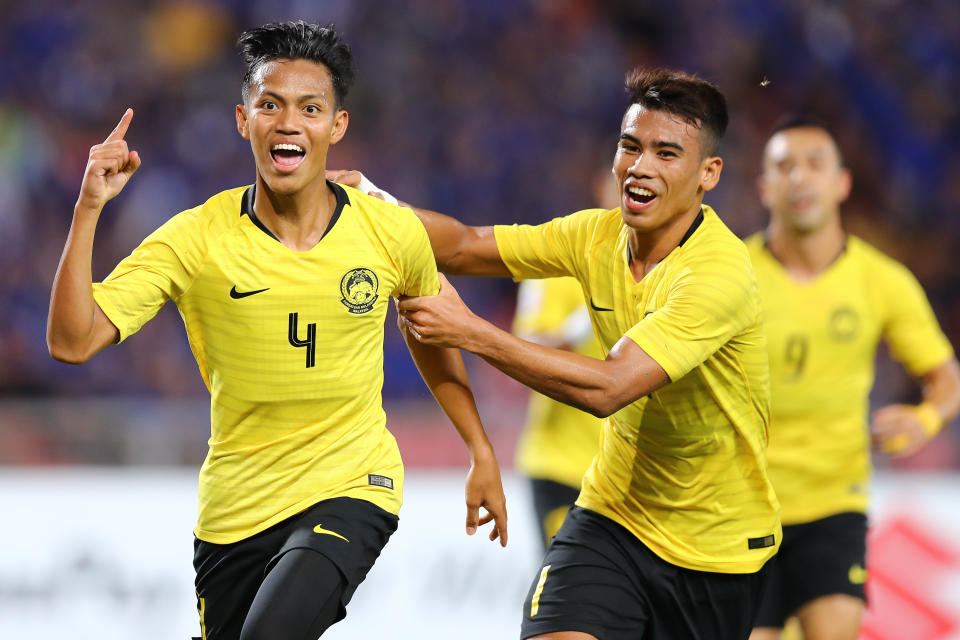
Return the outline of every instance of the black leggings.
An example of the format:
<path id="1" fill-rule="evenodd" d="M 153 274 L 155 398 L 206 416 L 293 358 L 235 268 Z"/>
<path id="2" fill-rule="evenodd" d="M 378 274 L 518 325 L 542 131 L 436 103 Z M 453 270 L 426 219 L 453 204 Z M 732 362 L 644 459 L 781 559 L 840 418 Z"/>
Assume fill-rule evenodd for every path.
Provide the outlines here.
<path id="1" fill-rule="evenodd" d="M 322 554 L 311 549 L 297 548 L 286 552 L 268 572 L 251 605 L 240 634 L 240 640 L 315 640 L 336 621 L 342 618 L 341 598 L 345 587 L 345 580 L 335 565 Z"/>

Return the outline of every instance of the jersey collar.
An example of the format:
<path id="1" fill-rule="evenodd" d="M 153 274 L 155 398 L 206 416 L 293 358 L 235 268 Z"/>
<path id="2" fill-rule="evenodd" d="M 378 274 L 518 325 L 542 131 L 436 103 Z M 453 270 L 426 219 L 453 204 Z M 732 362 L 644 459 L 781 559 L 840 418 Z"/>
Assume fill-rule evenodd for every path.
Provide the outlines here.
<path id="1" fill-rule="evenodd" d="M 255 185 L 252 185 L 246 189 L 241 198 L 240 216 L 247 215 L 255 226 L 275 240 L 280 241 L 256 216 L 254 212 Z M 330 232 L 338 220 L 345 206 L 350 204 L 349 198 L 345 190 L 337 183 L 327 180 L 326 183 L 331 188 L 335 195 L 336 201 L 334 212 L 321 238 L 321 240 Z"/>

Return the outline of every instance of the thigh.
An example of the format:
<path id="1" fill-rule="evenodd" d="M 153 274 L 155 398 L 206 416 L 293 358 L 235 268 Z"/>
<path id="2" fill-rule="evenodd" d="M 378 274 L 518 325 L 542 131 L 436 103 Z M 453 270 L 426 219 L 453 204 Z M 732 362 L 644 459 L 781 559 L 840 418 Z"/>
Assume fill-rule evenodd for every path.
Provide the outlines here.
<path id="1" fill-rule="evenodd" d="M 241 628 L 250 606 L 260 587 L 266 567 L 279 548 L 279 541 L 272 540 L 268 532 L 228 545 L 219 545 L 195 539 L 194 548 L 195 585 L 202 637 L 208 640 L 234 640 L 239 637 Z"/>
<path id="2" fill-rule="evenodd" d="M 344 497 L 325 500 L 315 505 L 298 516 L 275 561 L 291 550 L 298 549 L 310 549 L 323 555 L 336 566 L 345 579 L 345 587 L 341 598 L 344 607 L 348 604 L 357 587 L 363 581 L 398 525 L 398 517 L 365 500 Z"/>
<path id="3" fill-rule="evenodd" d="M 579 494 L 579 487 L 574 487 L 546 479 L 531 478 L 531 488 L 534 508 L 541 535 L 541 541 L 547 546 L 562 524 L 567 513 L 575 502 Z"/>
<path id="4" fill-rule="evenodd" d="M 653 614 L 645 640 L 672 640 L 678 638 L 693 640 L 746 640 L 751 634 L 766 579 L 766 567 L 753 574 L 734 574 L 696 571 L 669 565 L 661 572 L 664 577 L 650 595 Z M 651 566 L 663 560 L 651 560 Z"/>
<path id="5" fill-rule="evenodd" d="M 782 574 L 784 607 L 788 615 L 795 613 L 805 605 L 825 596 L 844 594 L 865 602 L 864 584 L 866 579 L 865 565 L 867 524 L 865 515 L 860 513 L 842 513 L 808 523 L 791 527 L 791 539 L 784 538 L 786 550 L 777 555 Z"/>
<path id="6" fill-rule="evenodd" d="M 273 638 L 283 638 L 287 640 L 316 640 L 328 627 L 345 616 L 342 601 L 346 580 L 334 564 L 323 555 L 311 549 L 300 548 L 285 552 L 271 567 L 263 581 L 251 605 L 239 636 L 240 640 L 265 640 Z"/>
<path id="7" fill-rule="evenodd" d="M 782 545 L 780 552 L 769 560 L 765 565 L 766 579 L 761 595 L 757 614 L 754 623 L 754 628 L 775 629 L 779 633 L 789 615 L 784 606 L 783 597 L 783 587 L 779 564 L 780 553 L 784 553 Z"/>
<path id="8" fill-rule="evenodd" d="M 845 594 L 833 594 L 820 597 L 803 605 L 796 613 L 798 619 L 803 630 L 803 637 L 807 640 L 855 640 L 860 628 L 864 610 L 864 600 Z"/>
<path id="9" fill-rule="evenodd" d="M 649 612 L 638 586 L 638 577 L 627 568 L 630 562 L 616 531 L 611 531 L 612 522 L 588 510 L 574 507 L 569 513 L 560 530 L 546 553 L 541 567 L 531 584 L 523 606 L 521 637 L 526 638 L 561 632 L 582 632 L 599 638 L 613 640 L 642 637 Z"/>

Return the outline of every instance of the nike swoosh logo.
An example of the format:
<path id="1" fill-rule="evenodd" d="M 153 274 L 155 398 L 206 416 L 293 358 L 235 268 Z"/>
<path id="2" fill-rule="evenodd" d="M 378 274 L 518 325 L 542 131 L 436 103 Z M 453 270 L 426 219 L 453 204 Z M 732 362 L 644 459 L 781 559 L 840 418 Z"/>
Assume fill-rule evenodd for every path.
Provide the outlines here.
<path id="1" fill-rule="evenodd" d="M 596 306 L 593 301 L 591 296 L 590 300 L 590 304 L 591 308 L 597 311 L 613 311 L 613 309 L 611 308 L 604 308 Z"/>
<path id="2" fill-rule="evenodd" d="M 322 524 L 319 524 L 314 527 L 313 531 L 320 534 L 332 535 L 333 536 L 341 539 L 349 543 L 349 540 L 343 536 L 333 531 L 323 528 Z"/>
<path id="3" fill-rule="evenodd" d="M 240 299 L 260 293 L 269 290 L 269 288 L 244 292 L 239 292 L 234 284 L 228 295 L 233 299 Z"/>

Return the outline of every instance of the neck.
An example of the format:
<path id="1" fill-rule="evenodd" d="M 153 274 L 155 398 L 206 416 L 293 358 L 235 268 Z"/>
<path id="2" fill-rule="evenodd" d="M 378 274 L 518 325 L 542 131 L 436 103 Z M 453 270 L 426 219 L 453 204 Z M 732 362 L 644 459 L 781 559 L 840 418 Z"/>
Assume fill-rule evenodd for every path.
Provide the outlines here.
<path id="1" fill-rule="evenodd" d="M 767 244 L 770 251 L 784 267 L 791 276 L 801 281 L 813 279 L 827 269 L 837 258 L 844 249 L 846 239 L 839 220 L 839 216 L 833 216 L 827 223 L 816 229 L 806 232 L 796 231 L 776 220 L 772 220 L 767 230 Z"/>
<path id="2" fill-rule="evenodd" d="M 634 279 L 638 282 L 674 249 L 678 246 L 701 210 L 701 203 L 697 202 L 696 206 L 677 216 L 661 227 L 648 231 L 641 231 L 631 227 L 628 236 L 628 246 L 630 250 L 630 269 Z"/>
<path id="3" fill-rule="evenodd" d="M 284 245 L 296 251 L 306 251 L 318 243 L 326 231 L 336 206 L 336 199 L 335 195 L 324 179 L 316 180 L 303 189 L 291 194 L 281 194 L 271 190 L 263 179 L 258 175 L 253 209 L 256 216 Z"/>

